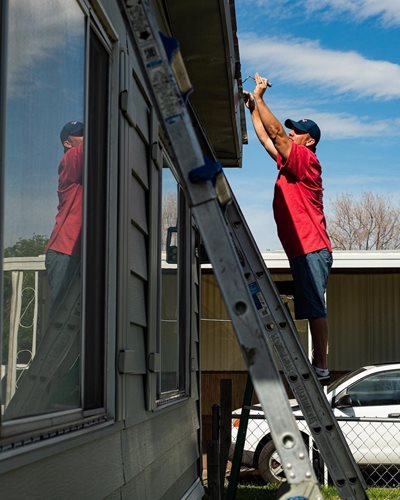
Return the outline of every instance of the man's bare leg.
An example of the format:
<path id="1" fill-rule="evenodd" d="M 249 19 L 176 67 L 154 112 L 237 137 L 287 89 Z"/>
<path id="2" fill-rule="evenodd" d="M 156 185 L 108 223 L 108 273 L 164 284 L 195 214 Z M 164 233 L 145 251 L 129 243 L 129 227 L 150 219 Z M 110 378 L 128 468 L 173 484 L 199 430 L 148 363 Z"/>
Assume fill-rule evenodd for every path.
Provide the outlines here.
<path id="1" fill-rule="evenodd" d="M 309 319 L 309 323 L 310 329 L 313 345 L 313 359 L 312 364 L 317 367 L 325 369 L 328 367 L 327 360 L 328 338 L 328 323 L 326 317 L 318 318 Z"/>

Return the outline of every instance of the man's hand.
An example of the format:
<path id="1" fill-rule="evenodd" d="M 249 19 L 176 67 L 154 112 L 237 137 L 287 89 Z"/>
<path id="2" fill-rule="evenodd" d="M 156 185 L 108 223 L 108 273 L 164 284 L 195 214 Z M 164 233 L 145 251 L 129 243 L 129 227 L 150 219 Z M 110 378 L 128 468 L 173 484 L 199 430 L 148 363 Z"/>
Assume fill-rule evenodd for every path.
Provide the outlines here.
<path id="1" fill-rule="evenodd" d="M 260 76 L 259 73 L 255 73 L 255 78 L 256 86 L 254 92 L 254 96 L 257 100 L 257 98 L 262 98 L 267 88 L 268 84 L 268 79 Z"/>
<path id="2" fill-rule="evenodd" d="M 245 105 L 249 110 L 251 112 L 253 112 L 255 108 L 255 102 L 253 94 L 245 90 L 243 90 L 243 98 Z"/>

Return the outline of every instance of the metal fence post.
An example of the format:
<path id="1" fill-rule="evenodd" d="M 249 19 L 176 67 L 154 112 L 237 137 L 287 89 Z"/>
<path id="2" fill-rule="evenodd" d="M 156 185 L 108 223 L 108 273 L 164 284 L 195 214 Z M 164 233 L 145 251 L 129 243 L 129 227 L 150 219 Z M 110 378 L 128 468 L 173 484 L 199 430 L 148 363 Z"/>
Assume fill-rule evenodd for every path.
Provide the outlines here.
<path id="1" fill-rule="evenodd" d="M 212 408 L 212 440 L 208 443 L 207 450 L 207 472 L 208 492 L 211 500 L 221 500 L 221 488 L 220 484 L 221 480 L 220 469 L 220 405 L 214 404 Z"/>
<path id="2" fill-rule="evenodd" d="M 227 500 L 235 500 L 240 471 L 241 461 L 245 442 L 251 402 L 254 390 L 250 375 L 248 374 L 244 396 L 240 421 L 233 459 L 227 494 Z"/>
<path id="3" fill-rule="evenodd" d="M 220 402 L 221 406 L 220 427 L 220 474 L 221 498 L 223 498 L 228 457 L 231 443 L 231 426 L 232 404 L 232 379 L 222 379 L 220 382 Z"/>

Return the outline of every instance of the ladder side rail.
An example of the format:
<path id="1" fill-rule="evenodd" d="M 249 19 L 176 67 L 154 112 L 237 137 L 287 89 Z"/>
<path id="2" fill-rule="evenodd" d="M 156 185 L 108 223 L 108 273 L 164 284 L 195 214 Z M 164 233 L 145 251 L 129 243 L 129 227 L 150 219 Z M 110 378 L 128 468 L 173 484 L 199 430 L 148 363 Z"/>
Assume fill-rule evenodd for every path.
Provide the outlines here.
<path id="1" fill-rule="evenodd" d="M 314 374 L 298 336 L 296 327 L 288 310 L 284 306 L 268 269 L 254 241 L 250 231 L 233 195 L 232 202 L 227 208 L 225 214 L 233 230 L 232 236 L 245 261 L 245 272 L 250 282 L 256 279 L 262 296 L 269 307 L 271 316 L 262 317 L 265 327 L 267 341 L 271 344 L 282 365 L 289 384 L 303 412 L 304 416 L 322 455 L 338 488 L 343 488 L 342 482 L 344 477 L 352 484 L 359 484 L 362 490 L 366 488 L 365 481 L 356 463 L 319 382 Z"/>

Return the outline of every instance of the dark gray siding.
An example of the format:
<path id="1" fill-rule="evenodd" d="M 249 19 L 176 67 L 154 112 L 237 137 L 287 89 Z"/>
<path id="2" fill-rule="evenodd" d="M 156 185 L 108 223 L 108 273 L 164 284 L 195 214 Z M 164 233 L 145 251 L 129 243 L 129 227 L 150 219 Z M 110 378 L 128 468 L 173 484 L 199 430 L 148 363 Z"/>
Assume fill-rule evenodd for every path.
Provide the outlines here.
<path id="1" fill-rule="evenodd" d="M 56 441 L 51 439 L 0 462 L 0 481 L 2 494 L 7 500 L 46 499 L 141 499 L 180 499 L 200 477 L 200 427 L 198 359 L 198 275 L 193 282 L 193 308 L 191 324 L 194 334 L 189 346 L 191 365 L 190 396 L 179 403 L 160 409 L 151 409 L 151 402 L 154 398 L 154 374 L 148 371 L 148 355 L 154 351 L 156 341 L 159 252 L 157 243 L 159 218 L 157 205 L 160 179 L 160 167 L 154 154 L 154 142 L 160 143 L 158 123 L 147 92 L 122 15 L 114 0 L 105 0 L 93 4 L 103 4 L 105 15 L 101 19 L 110 19 L 106 32 L 114 29 L 120 41 L 113 53 L 114 74 L 112 84 L 115 104 L 119 101 L 116 93 L 127 91 L 129 105 L 116 113 L 116 106 L 111 111 L 112 142 L 110 148 L 112 185 L 118 185 L 118 191 L 111 193 L 111 202 L 118 211 L 117 273 L 118 301 L 114 304 L 115 318 L 109 322 L 116 330 L 108 334 L 116 339 L 117 359 L 108 359 L 108 372 L 117 370 L 119 351 L 131 351 L 135 361 L 126 373 L 116 373 L 116 421 L 107 428 L 82 432 L 80 436 L 72 434 Z M 197 268 L 193 257 L 193 270 Z M 188 236 L 193 229 L 188 227 Z"/>

